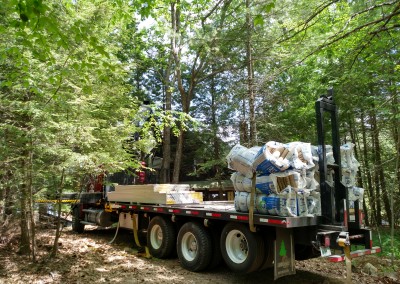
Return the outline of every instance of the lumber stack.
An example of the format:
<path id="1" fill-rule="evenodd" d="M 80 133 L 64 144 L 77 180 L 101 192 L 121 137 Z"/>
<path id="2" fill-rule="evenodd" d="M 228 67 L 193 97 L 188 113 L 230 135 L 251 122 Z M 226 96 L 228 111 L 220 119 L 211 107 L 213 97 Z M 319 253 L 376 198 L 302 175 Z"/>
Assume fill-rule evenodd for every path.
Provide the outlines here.
<path id="1" fill-rule="evenodd" d="M 149 184 L 145 185 L 115 185 L 115 191 L 108 193 L 108 200 L 116 202 L 124 202 L 146 204 L 174 204 L 197 203 L 203 202 L 203 196 L 201 192 L 191 191 L 189 185 L 183 184 Z"/>

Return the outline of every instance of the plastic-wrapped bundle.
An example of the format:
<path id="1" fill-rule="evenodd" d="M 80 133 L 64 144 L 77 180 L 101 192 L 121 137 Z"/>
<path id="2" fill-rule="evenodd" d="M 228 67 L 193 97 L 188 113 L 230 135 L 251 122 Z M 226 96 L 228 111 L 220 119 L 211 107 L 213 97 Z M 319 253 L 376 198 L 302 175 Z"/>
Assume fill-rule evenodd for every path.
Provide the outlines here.
<path id="1" fill-rule="evenodd" d="M 233 157 L 239 154 L 239 153 L 247 150 L 247 148 L 239 144 L 238 144 L 234 146 L 229 153 L 226 158 L 228 166 L 228 168 L 233 169 L 234 169 L 234 165 L 232 163 Z"/>
<path id="2" fill-rule="evenodd" d="M 349 217 L 350 221 L 356 221 L 355 211 L 356 207 L 356 202 L 358 202 L 358 210 L 363 210 L 363 201 L 364 189 L 359 187 L 352 186 L 352 187 L 347 188 L 348 194 Z"/>
<path id="3" fill-rule="evenodd" d="M 252 165 L 255 157 L 260 149 L 260 147 L 253 147 L 249 149 L 238 144 L 233 147 L 227 157 L 226 157 L 229 168 L 238 171 L 250 179 L 253 175 L 254 171 Z"/>
<path id="4" fill-rule="evenodd" d="M 235 195 L 235 210 L 239 212 L 248 212 L 248 206 L 247 201 L 248 193 L 246 192 L 236 192 Z"/>
<path id="5" fill-rule="evenodd" d="M 341 181 L 345 187 L 350 187 L 354 186 L 356 182 L 356 178 L 357 172 L 356 170 L 349 168 L 342 168 L 342 177 Z"/>
<path id="6" fill-rule="evenodd" d="M 357 200 L 361 202 L 363 201 L 364 190 L 363 188 L 352 186 L 354 187 L 348 188 L 348 196 L 349 200 L 355 201 Z"/>
<path id="7" fill-rule="evenodd" d="M 349 208 L 354 208 L 354 205 L 355 201 L 359 201 L 359 207 L 361 210 L 363 205 L 363 201 L 364 189 L 362 188 L 353 186 L 353 187 L 348 188 L 348 194 L 349 204 Z"/>
<path id="8" fill-rule="evenodd" d="M 321 215 L 321 205 L 320 192 L 314 190 L 309 193 L 311 194 L 307 196 L 307 205 L 308 213 L 311 214 L 319 216 Z"/>
<path id="9" fill-rule="evenodd" d="M 305 216 L 309 215 L 307 198 L 310 194 L 310 191 L 308 190 L 298 190 L 297 193 L 297 202 L 298 212 L 298 216 Z"/>
<path id="10" fill-rule="evenodd" d="M 277 215 L 279 214 L 280 204 L 280 200 L 278 195 L 274 194 L 271 194 L 266 197 L 266 207 L 268 214 L 273 215 Z"/>
<path id="11" fill-rule="evenodd" d="M 289 154 L 289 150 L 281 143 L 270 141 L 263 146 L 256 155 L 254 159 L 253 165 L 253 169 L 257 171 L 267 175 L 273 173 L 284 171 L 289 168 L 289 160 L 285 157 Z"/>
<path id="12" fill-rule="evenodd" d="M 279 216 L 289 216 L 293 217 L 298 216 L 308 216 L 310 215 L 308 207 L 308 197 L 310 196 L 310 192 L 307 190 L 302 190 L 294 191 L 289 185 L 286 189 L 279 194 L 280 205 L 279 212 Z"/>
<path id="13" fill-rule="evenodd" d="M 356 182 L 356 178 L 359 165 L 359 164 L 354 155 L 354 144 L 352 143 L 346 143 L 340 147 L 341 156 L 342 176 L 342 182 L 346 187 L 350 187 L 354 186 Z"/>
<path id="14" fill-rule="evenodd" d="M 249 212 L 250 204 L 251 195 L 252 194 L 248 193 L 247 198 L 247 211 L 245 212 Z M 257 198 L 256 193 L 254 197 L 254 201 L 253 205 L 254 211 L 252 212 L 257 213 L 258 213 L 258 211 L 256 205 L 256 196 Z"/>
<path id="15" fill-rule="evenodd" d="M 352 143 L 346 143 L 340 147 L 341 157 L 341 164 L 343 168 L 351 168 L 357 170 L 358 170 L 359 164 L 354 155 L 354 144 Z"/>
<path id="16" fill-rule="evenodd" d="M 284 172 L 271 174 L 270 177 L 274 185 L 274 187 L 277 193 L 279 193 L 286 189 L 289 185 L 292 188 L 296 189 L 300 189 L 305 188 L 307 182 L 306 181 L 305 177 L 298 172 L 293 170 L 289 170 Z"/>
<path id="17" fill-rule="evenodd" d="M 251 192 L 252 180 L 253 179 L 248 178 L 245 176 L 237 172 L 236 172 L 231 175 L 231 180 L 236 191 L 242 191 Z M 274 185 L 269 176 L 257 176 L 256 179 L 256 192 L 259 193 L 269 194 L 274 191 Z"/>
<path id="18" fill-rule="evenodd" d="M 258 212 L 258 213 L 263 214 L 268 214 L 267 203 L 267 199 L 268 195 L 264 194 L 257 194 L 256 199 L 256 208 Z"/>
<path id="19" fill-rule="evenodd" d="M 291 166 L 292 167 L 299 170 L 304 169 L 309 169 L 314 167 L 313 157 L 312 152 L 311 145 L 310 143 L 298 142 L 291 142 L 286 145 L 286 146 L 289 150 L 290 155 L 287 156 Z"/>
<path id="20" fill-rule="evenodd" d="M 333 149 L 331 145 L 325 145 L 326 154 L 326 158 L 327 164 L 333 165 L 334 163 L 335 165 L 335 160 L 333 156 Z M 319 160 L 319 152 L 320 150 L 318 146 L 311 146 L 312 156 L 315 163 L 317 163 Z"/>
<path id="21" fill-rule="evenodd" d="M 249 212 L 250 202 L 250 193 L 246 192 L 235 192 L 235 197 L 234 202 L 235 206 L 235 210 L 239 212 Z M 257 213 L 256 200 L 256 195 L 254 198 L 254 213 Z"/>
<path id="22" fill-rule="evenodd" d="M 235 211 L 240 212 L 239 200 L 239 196 L 240 192 L 236 191 L 235 190 L 234 205 Z"/>
<path id="23" fill-rule="evenodd" d="M 287 186 L 283 191 L 279 193 L 280 206 L 279 211 L 279 215 L 282 216 L 288 216 L 293 217 L 298 216 L 298 205 L 296 192 L 290 187 L 292 186 Z"/>
<path id="24" fill-rule="evenodd" d="M 319 188 L 319 184 L 315 177 L 315 167 L 310 169 L 309 169 L 306 171 L 305 178 L 306 183 L 305 188 L 311 190 L 318 190 Z"/>
<path id="25" fill-rule="evenodd" d="M 270 176 L 257 176 L 256 179 L 256 192 L 259 193 L 266 194 L 268 195 L 275 191 L 275 188 Z"/>
<path id="26" fill-rule="evenodd" d="M 258 213 L 261 214 L 278 215 L 279 211 L 279 205 L 280 207 L 279 201 L 279 197 L 275 194 L 265 195 L 267 194 L 257 194 L 256 199 L 256 208 Z"/>
<path id="27" fill-rule="evenodd" d="M 231 175 L 231 180 L 235 190 L 238 191 L 248 191 L 248 193 L 251 189 L 251 179 L 250 179 L 238 172 L 236 172 Z"/>

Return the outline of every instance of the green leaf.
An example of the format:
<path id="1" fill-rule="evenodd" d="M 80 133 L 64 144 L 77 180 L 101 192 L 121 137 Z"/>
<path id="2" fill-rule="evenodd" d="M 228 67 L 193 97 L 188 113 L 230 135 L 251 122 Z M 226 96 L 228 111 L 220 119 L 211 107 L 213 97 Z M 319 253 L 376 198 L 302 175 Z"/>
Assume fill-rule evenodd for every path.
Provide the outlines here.
<path id="1" fill-rule="evenodd" d="M 254 25 L 256 26 L 260 26 L 264 25 L 264 19 L 262 15 L 260 14 L 259 14 L 255 16 L 254 19 Z"/>

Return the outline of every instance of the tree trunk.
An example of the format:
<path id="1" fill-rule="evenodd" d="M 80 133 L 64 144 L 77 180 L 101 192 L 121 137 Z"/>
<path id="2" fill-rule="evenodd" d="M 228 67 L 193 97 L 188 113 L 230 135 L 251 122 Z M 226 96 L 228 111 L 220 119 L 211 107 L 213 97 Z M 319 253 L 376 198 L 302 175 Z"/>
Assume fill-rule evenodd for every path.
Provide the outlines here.
<path id="1" fill-rule="evenodd" d="M 361 152 L 357 146 L 357 144 L 359 147 L 359 144 L 357 140 L 356 131 L 355 127 L 354 116 L 353 116 L 349 123 L 350 134 L 351 138 L 353 144 L 356 145 L 354 148 L 354 152 L 355 158 L 359 161 L 361 160 L 359 152 Z M 366 205 L 365 198 L 363 198 L 363 202 L 362 206 L 363 208 L 364 220 L 366 225 L 369 226 L 369 221 L 368 210 Z M 357 171 L 357 183 L 361 188 L 365 188 L 364 185 L 362 177 L 361 171 Z"/>
<path id="2" fill-rule="evenodd" d="M 11 215 L 13 211 L 14 201 L 14 193 L 11 188 L 10 183 L 12 176 L 11 170 L 6 170 L 6 172 L 4 180 L 4 190 L 3 195 L 4 205 L 4 209 L 2 219 L 4 222 L 7 218 L 7 216 Z"/>
<path id="3" fill-rule="evenodd" d="M 377 225 L 376 223 L 377 219 L 377 215 L 375 191 L 373 190 L 372 179 L 369 162 L 368 147 L 367 138 L 366 127 L 365 127 L 368 122 L 366 119 L 363 111 L 361 111 L 361 130 L 362 134 L 363 152 L 363 156 L 361 160 L 363 167 L 362 167 L 364 174 L 366 177 L 366 187 L 369 197 L 369 201 L 371 208 L 371 213 L 370 215 L 371 219 L 371 223 Z"/>
<path id="4" fill-rule="evenodd" d="M 392 97 L 392 105 L 391 103 L 392 111 L 392 128 L 391 126 L 393 139 L 396 150 L 396 156 L 399 157 L 400 155 L 400 118 L 398 114 L 400 113 L 399 104 L 398 93 L 395 88 L 394 85 L 395 85 L 391 80 L 390 84 L 392 91 L 391 93 Z M 400 185 L 400 175 L 400 171 L 397 169 L 395 173 L 395 177 L 397 178 L 397 185 L 399 185 Z M 399 186 L 398 191 L 399 196 L 400 194 L 400 186 Z"/>
<path id="5" fill-rule="evenodd" d="M 36 263 L 36 239 L 35 222 L 34 217 L 33 196 L 33 174 L 32 170 L 33 164 L 33 145 L 31 137 L 29 140 L 29 146 L 30 146 L 28 163 L 27 174 L 27 186 L 28 198 L 27 198 L 29 214 L 29 221 L 31 245 L 31 251 L 32 261 Z"/>
<path id="6" fill-rule="evenodd" d="M 60 181 L 60 183 L 57 187 L 57 193 L 58 199 L 57 197 L 58 203 L 57 210 L 57 214 L 56 231 L 53 246 L 50 255 L 50 257 L 54 257 L 57 255 L 58 249 L 58 243 L 61 233 L 61 209 L 62 207 L 61 198 L 63 190 L 64 182 L 64 175 L 65 171 L 66 170 L 62 169 Z"/>
<path id="7" fill-rule="evenodd" d="M 161 183 L 169 183 L 170 181 L 170 176 L 171 156 L 171 129 L 169 126 L 165 126 L 163 130 L 163 145 L 162 149 L 163 153 L 163 157 L 161 171 Z"/>
<path id="8" fill-rule="evenodd" d="M 184 132 L 182 128 L 178 137 L 177 146 L 174 162 L 174 165 L 172 183 L 174 184 L 178 183 L 180 178 L 180 173 L 183 150 L 184 138 Z"/>
<path id="9" fill-rule="evenodd" d="M 1 180 L 3 180 L 2 185 L 4 186 L 4 190 L 1 197 L 3 198 L 4 203 L 4 207 L 3 214 L 1 218 L 4 222 L 8 218 L 6 217 L 12 214 L 13 210 L 12 211 L 14 204 L 15 192 L 12 191 L 11 186 L 13 176 L 13 172 L 9 163 L 5 163 L 3 167 L 5 167 L 3 169 L 5 173 Z M 9 138 L 9 135 L 7 129 L 5 129 L 2 143 L 5 145 Z"/>
<path id="10" fill-rule="evenodd" d="M 180 1 L 178 0 L 175 2 L 171 2 L 171 19 L 173 32 L 172 41 L 172 51 L 174 59 L 175 67 L 175 72 L 178 89 L 181 99 L 182 111 L 187 114 L 189 114 L 190 107 L 191 101 L 194 95 L 196 84 L 197 77 L 199 72 L 203 65 L 201 63 L 196 70 L 196 64 L 199 59 L 200 55 L 200 49 L 197 53 L 191 68 L 187 90 L 185 90 L 185 86 L 182 74 L 181 65 L 181 54 L 179 46 L 177 42 L 180 37 L 178 36 L 181 32 L 180 11 Z M 180 127 L 180 132 L 177 143 L 177 147 L 174 162 L 174 168 L 172 180 L 172 183 L 178 183 L 179 181 L 182 160 L 184 143 L 184 131 L 183 127 Z"/>
<path id="11" fill-rule="evenodd" d="M 216 87 L 215 76 L 212 76 L 211 79 L 210 93 L 211 95 L 211 127 L 213 138 L 213 159 L 217 161 L 218 160 L 220 159 L 220 145 L 218 137 L 218 132 L 217 113 L 216 96 L 217 98 Z M 223 201 L 223 187 L 221 179 L 221 174 L 222 170 L 219 164 L 217 162 L 214 167 L 215 175 L 215 177 L 218 183 L 219 193 L 219 199 Z M 214 72 L 214 68 L 212 68 L 212 73 Z"/>
<path id="12" fill-rule="evenodd" d="M 252 44 L 253 22 L 250 7 L 250 0 L 246 0 L 246 28 L 247 32 L 246 47 L 246 53 L 247 75 L 247 87 L 249 103 L 249 108 L 250 130 L 249 136 L 250 142 L 251 147 L 256 145 L 256 133 L 255 110 L 255 105 L 254 82 L 254 75 L 252 53 Z"/>
<path id="13" fill-rule="evenodd" d="M 169 183 L 171 180 L 171 127 L 168 125 L 163 128 L 163 159 L 161 169 L 161 183 Z M 164 109 L 167 114 L 171 111 L 172 91 L 171 72 L 174 59 L 173 49 L 175 48 L 174 43 L 175 45 L 175 40 L 171 37 L 171 48 L 170 55 L 168 59 L 168 65 L 164 75 L 165 99 L 165 107 Z M 175 13 L 174 2 L 171 2 L 171 23 L 175 17 L 173 14 Z M 176 24 L 172 23 L 172 28 L 173 30 Z"/>
<path id="14" fill-rule="evenodd" d="M 373 152 L 374 168 L 373 173 L 375 189 L 376 197 L 377 220 L 377 224 L 378 226 L 382 225 L 382 216 L 381 197 L 381 193 L 382 189 L 381 187 L 379 174 L 380 160 L 378 154 L 380 150 L 379 143 L 379 139 L 377 138 L 378 134 L 377 124 L 375 111 L 373 108 L 370 113 L 371 135 Z"/>
<path id="15" fill-rule="evenodd" d="M 383 204 L 385 209 L 386 215 L 390 224 L 392 222 L 391 217 L 390 201 L 387 193 L 385 177 L 384 176 L 382 161 L 381 156 L 381 150 L 379 137 L 379 133 L 376 115 L 375 109 L 373 109 L 371 113 L 372 138 L 373 139 L 375 163 L 374 172 L 375 182 L 377 185 L 377 197 L 379 192 L 382 196 Z M 379 212 L 379 216 L 378 221 L 381 225 L 381 213 Z M 381 212 L 380 203 L 379 201 L 379 206 L 377 209 Z"/>
<path id="16" fill-rule="evenodd" d="M 23 173 L 22 177 L 23 181 L 20 188 L 20 193 L 19 197 L 20 203 L 20 227 L 21 233 L 19 249 L 19 254 L 29 254 L 31 251 L 30 244 L 28 219 L 28 188 L 26 180 L 26 174 L 27 166 L 26 161 L 27 160 L 23 159 L 21 166 Z M 28 156 L 26 149 L 23 154 L 23 158 Z"/>

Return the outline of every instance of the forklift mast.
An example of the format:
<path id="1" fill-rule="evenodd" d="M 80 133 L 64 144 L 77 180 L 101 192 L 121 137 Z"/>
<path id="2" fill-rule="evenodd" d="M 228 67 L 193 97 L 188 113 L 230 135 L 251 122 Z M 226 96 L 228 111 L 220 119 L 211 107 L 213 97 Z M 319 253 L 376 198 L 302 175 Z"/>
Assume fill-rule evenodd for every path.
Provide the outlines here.
<path id="1" fill-rule="evenodd" d="M 318 147 L 320 180 L 321 202 L 322 224 L 331 225 L 343 225 L 343 223 L 347 224 L 347 207 L 347 192 L 346 188 L 341 182 L 342 171 L 341 166 L 340 143 L 339 129 L 338 110 L 333 98 L 333 90 L 330 89 L 327 96 L 323 95 L 315 103 L 317 122 Z M 331 142 L 335 164 L 327 164 L 326 138 L 325 135 L 328 127 L 331 132 L 332 141 Z M 328 171 L 330 171 L 333 170 L 333 184 L 329 183 L 327 180 Z"/>

